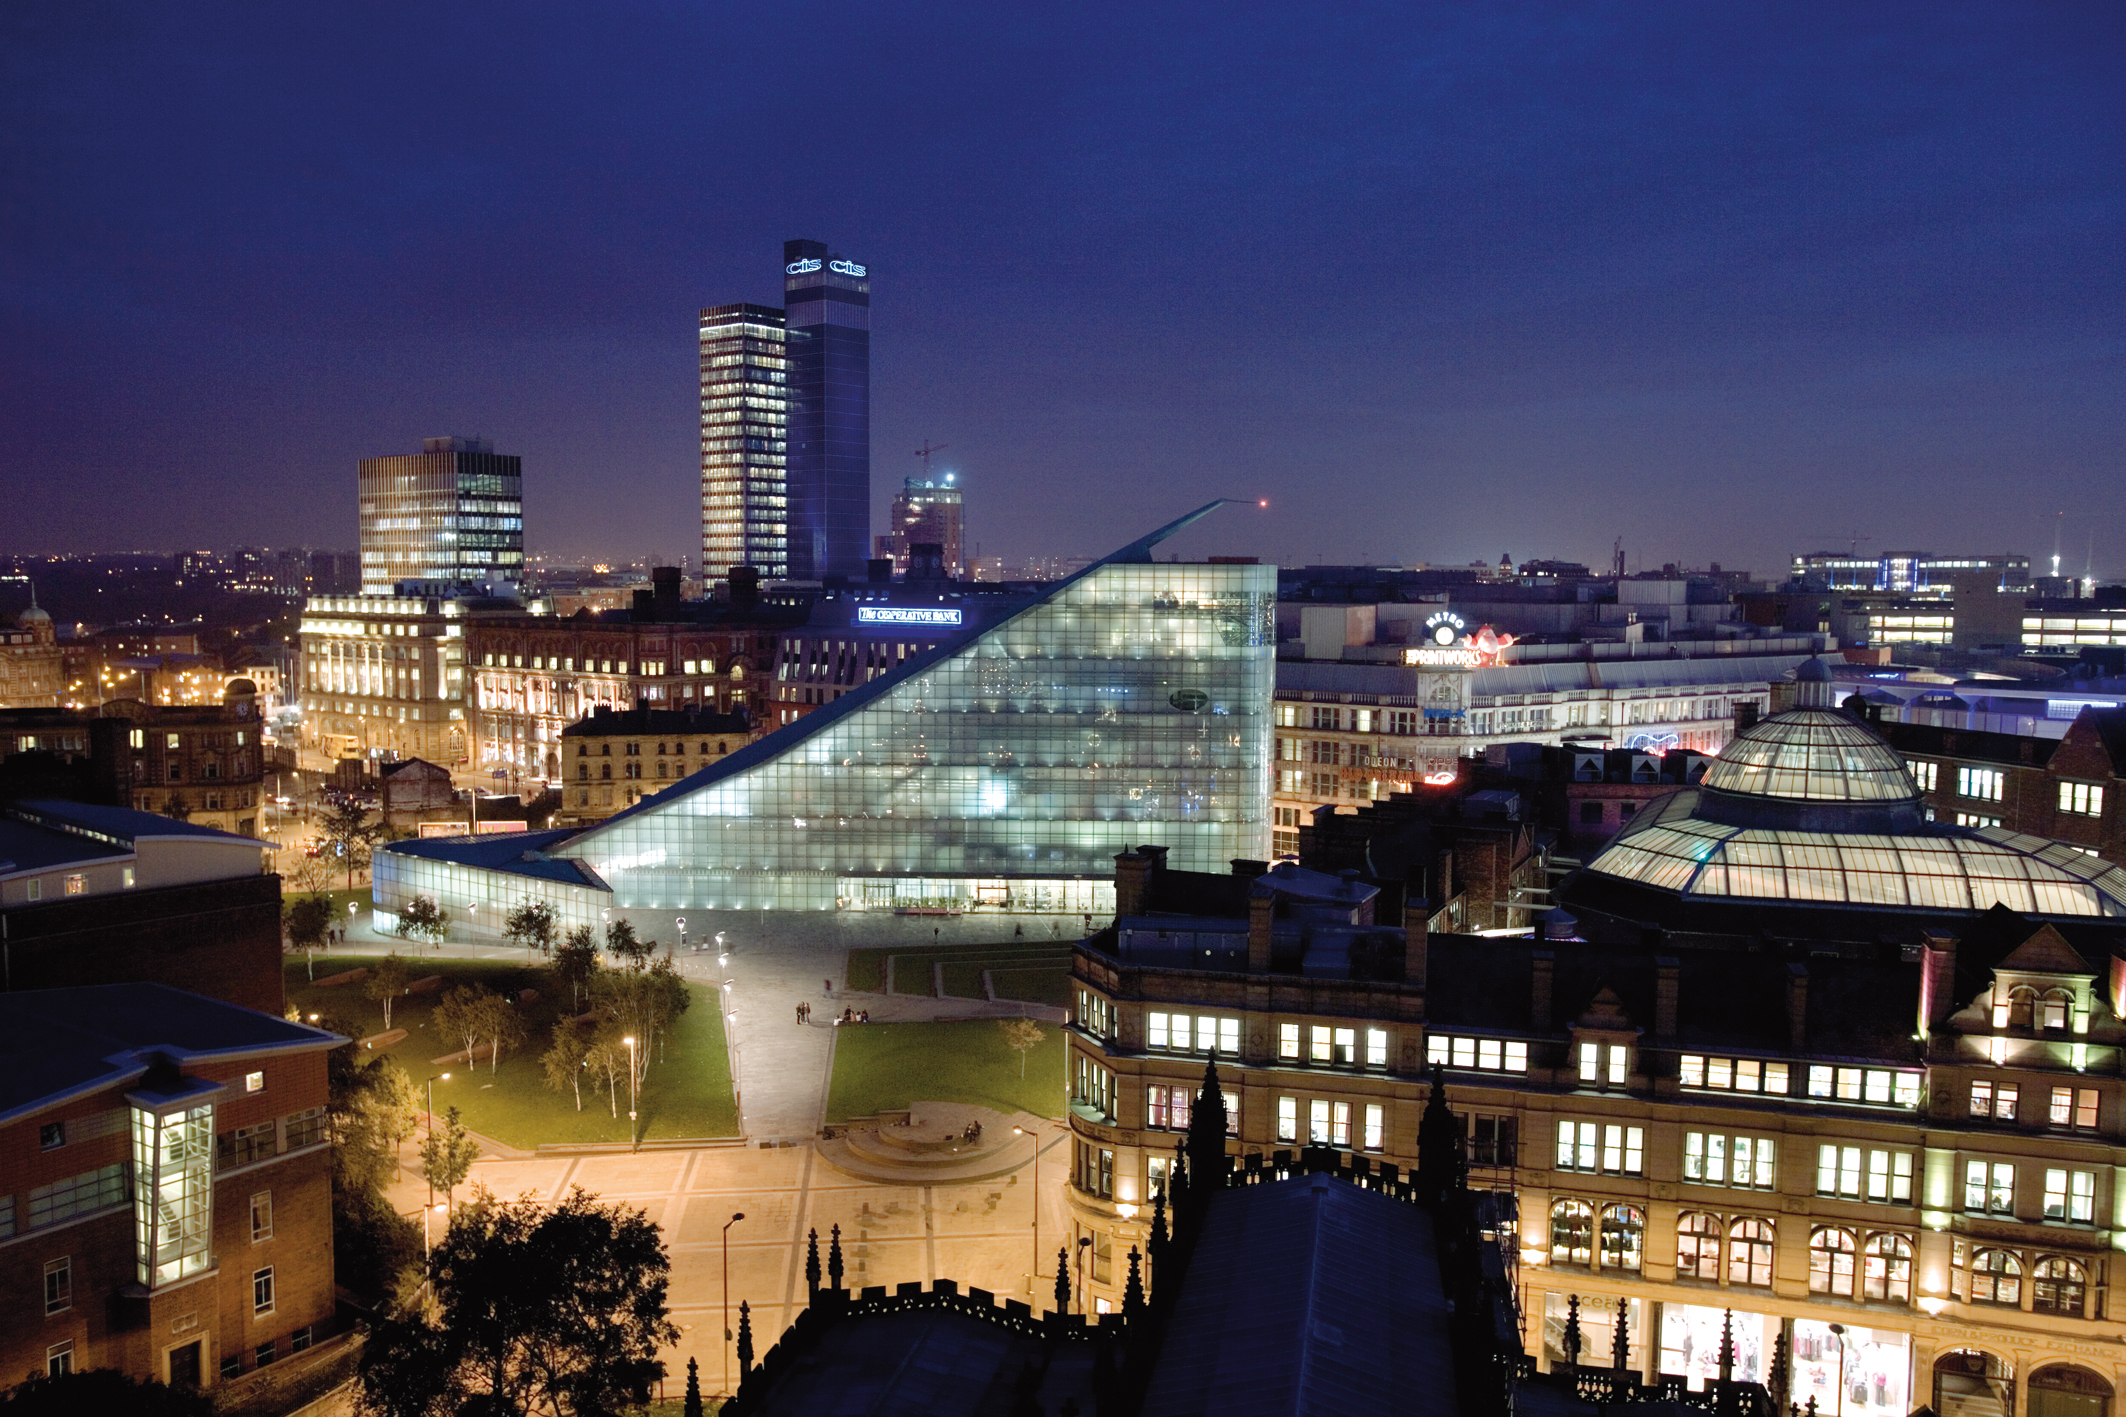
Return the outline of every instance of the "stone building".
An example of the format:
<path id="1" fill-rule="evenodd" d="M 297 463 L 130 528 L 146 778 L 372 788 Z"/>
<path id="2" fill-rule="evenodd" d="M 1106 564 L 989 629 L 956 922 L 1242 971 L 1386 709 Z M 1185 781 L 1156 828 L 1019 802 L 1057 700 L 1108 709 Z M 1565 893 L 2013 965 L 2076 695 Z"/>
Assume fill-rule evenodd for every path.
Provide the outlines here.
<path id="1" fill-rule="evenodd" d="M 19 615 L 15 627 L 0 629 L 0 708 L 57 708 L 61 704 L 67 680 L 62 652 L 50 614 L 33 604 Z"/>
<path id="2" fill-rule="evenodd" d="M 654 709 L 646 706 L 616 712 L 602 706 L 562 731 L 561 756 L 563 771 L 562 806 L 556 818 L 558 825 L 587 825 L 604 819 L 720 760 L 752 740 L 751 724 L 742 712 L 718 713 L 697 705 L 686 709 Z"/>

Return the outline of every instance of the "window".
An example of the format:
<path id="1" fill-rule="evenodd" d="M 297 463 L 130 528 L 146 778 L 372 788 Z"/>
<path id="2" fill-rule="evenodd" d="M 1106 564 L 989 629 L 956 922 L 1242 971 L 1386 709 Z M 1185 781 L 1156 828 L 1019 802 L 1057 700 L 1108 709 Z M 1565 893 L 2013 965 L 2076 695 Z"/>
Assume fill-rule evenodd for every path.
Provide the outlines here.
<path id="1" fill-rule="evenodd" d="M 265 1367 L 274 1362 L 276 1357 L 276 1351 L 274 1342 L 269 1340 L 261 1343 L 256 1346 L 254 1355 L 256 1367 Z"/>
<path id="2" fill-rule="evenodd" d="M 1586 1265 L 1591 1262 L 1593 1225 L 1593 1209 L 1587 1202 L 1575 1200 L 1562 1200 L 1553 1205 L 1550 1223 L 1552 1263 Z"/>
<path id="3" fill-rule="evenodd" d="M 1810 1263 L 1809 1292 L 1852 1298 L 1854 1288 L 1856 1243 L 1851 1232 L 1835 1227 L 1820 1227 L 1812 1232 L 1809 1249 Z"/>
<path id="4" fill-rule="evenodd" d="M 1384 1149 L 1384 1108 L 1379 1104 L 1366 1104 L 1363 1143 L 1364 1150 L 1379 1151 Z"/>
<path id="5" fill-rule="evenodd" d="M 1344 1101 L 1315 1099 L 1310 1102 L 1310 1117 L 1309 1140 L 1313 1143 L 1347 1148 L 1350 1144 L 1351 1104 Z"/>
<path id="6" fill-rule="evenodd" d="M 1937 790 L 1938 780 L 1938 764 L 1932 761 L 1908 760 L 1907 765 L 1920 791 L 1930 793 Z"/>
<path id="7" fill-rule="evenodd" d="M 1289 1096 L 1277 1098 L 1277 1138 L 1281 1141 L 1294 1141 L 1298 1140 L 1297 1125 L 1297 1099 Z"/>
<path id="8" fill-rule="evenodd" d="M 2075 1089 L 2067 1087 L 2054 1087 L 2051 1092 L 2049 1122 L 2055 1126 L 2071 1127 L 2078 1130 L 2095 1129 L 2098 1121 L 2098 1092 L 2093 1089 Z"/>
<path id="9" fill-rule="evenodd" d="M 1113 1193 L 1114 1154 L 1112 1150 L 1095 1146 L 1081 1141 L 1075 1144 L 1074 1183 L 1082 1192 L 1111 1200 Z"/>
<path id="10" fill-rule="evenodd" d="M 2003 801 L 2004 774 L 2000 770 L 1960 766 L 1957 770 L 1957 792 L 1959 796 L 1994 802 Z"/>
<path id="11" fill-rule="evenodd" d="M 1367 1029 L 1366 1034 L 1366 1067 L 1385 1068 L 1389 1063 L 1389 1036 L 1386 1030 L 1376 1029 Z"/>
<path id="12" fill-rule="evenodd" d="M 123 1203 L 128 1197 L 127 1167 L 121 1162 L 30 1190 L 26 1221 L 28 1229 L 32 1230 Z"/>
<path id="13" fill-rule="evenodd" d="M 1236 1018 L 1224 1018 L 1176 1013 L 1151 1012 L 1147 1014 L 1147 1049 L 1164 1051 L 1238 1054 L 1240 1040 L 1240 1021 Z"/>
<path id="14" fill-rule="evenodd" d="M 1996 815 L 1957 811 L 1954 817 L 1955 825 L 1962 827 L 1983 828 L 2002 826 L 2002 819 Z"/>
<path id="15" fill-rule="evenodd" d="M 217 1139 L 217 1159 L 219 1166 L 225 1169 L 271 1158 L 275 1154 L 276 1140 L 275 1122 L 267 1121 L 221 1134 Z"/>
<path id="16" fill-rule="evenodd" d="M 1427 1037 L 1427 1063 L 1466 1069 L 1523 1073 L 1527 1071 L 1527 1046 L 1525 1042 L 1485 1038 L 1457 1037 L 1434 1034 Z"/>
<path id="17" fill-rule="evenodd" d="M 253 1194 L 250 1199 L 250 1218 L 251 1238 L 254 1243 L 271 1238 L 273 1234 L 272 1203 L 270 1191 Z"/>
<path id="18" fill-rule="evenodd" d="M 59 1148 L 65 1144 L 65 1122 L 54 1122 L 40 1125 L 40 1144 L 42 1149 L 49 1150 Z"/>
<path id="19" fill-rule="evenodd" d="M 254 1071 L 246 1074 L 244 1081 L 244 1089 L 247 1094 L 257 1093 L 263 1091 L 265 1086 L 265 1075 L 263 1071 Z"/>
<path id="20" fill-rule="evenodd" d="M 1964 1209 L 2001 1214 L 2013 1214 L 2014 1166 L 2009 1163 L 1968 1160 L 1966 1170 Z"/>
<path id="21" fill-rule="evenodd" d="M 272 1266 L 268 1266 L 254 1272 L 253 1281 L 253 1292 L 254 1314 L 267 1314 L 274 1310 L 274 1274 Z"/>
<path id="22" fill-rule="evenodd" d="M 1807 1094 L 1811 1099 L 1893 1106 L 1909 1109 L 1917 1108 L 1920 1097 L 1920 1074 L 1881 1069 L 1812 1065 L 1808 1073 Z"/>
<path id="23" fill-rule="evenodd" d="M 30 878 L 26 883 L 26 898 L 30 901 L 36 901 L 41 899 L 42 887 L 42 880 L 35 878 Z"/>
<path id="24" fill-rule="evenodd" d="M 1281 1059 L 1296 1060 L 1300 1053 L 1301 1026 L 1295 1023 L 1279 1024 L 1279 1048 L 1278 1055 Z"/>
<path id="25" fill-rule="evenodd" d="M 70 1256 L 47 1262 L 44 1267 L 44 1311 L 48 1315 L 64 1311 L 72 1307 L 71 1260 Z"/>
<path id="26" fill-rule="evenodd" d="M 2016 1084 L 1997 1084 L 1991 1081 L 1979 1080 L 1972 1083 L 1970 1101 L 1970 1115 L 1974 1118 L 2008 1121 L 2016 1120 L 2019 1088 Z"/>
<path id="27" fill-rule="evenodd" d="M 2043 1216 L 2044 1220 L 2086 1224 L 2094 1222 L 2095 1173 L 2087 1171 L 2070 1171 L 2063 1168 L 2048 1168 L 2045 1172 L 2045 1183 Z"/>
<path id="28" fill-rule="evenodd" d="M 1775 1142 L 1771 1139 L 1686 1131 L 1684 1141 L 1683 1179 L 1690 1182 L 1770 1190 L 1776 1188 L 1776 1163 Z"/>
<path id="29" fill-rule="evenodd" d="M 1771 1221 L 1751 1218 L 1734 1221 L 1729 1234 L 1729 1284 L 1769 1287 L 1772 1281 L 1774 1231 Z"/>
<path id="30" fill-rule="evenodd" d="M 1145 1194 L 1148 1200 L 1167 1194 L 1167 1184 L 1172 1165 L 1172 1158 L 1152 1156 L 1146 1158 L 1146 1189 Z"/>
<path id="31" fill-rule="evenodd" d="M 2046 1257 L 2039 1260 L 2033 1271 L 2033 1308 L 2036 1312 L 2080 1318 L 2084 1312 L 2087 1280 L 2085 1270 L 2081 1264 L 2063 1257 Z"/>
<path id="32" fill-rule="evenodd" d="M 1494 1167 L 1512 1167 L 1517 1165 L 1517 1118 L 1508 1115 L 1476 1114 L 1467 1118 L 1468 1163 L 1473 1166 Z"/>
<path id="33" fill-rule="evenodd" d="M 1910 1153 L 1827 1144 L 1819 1146 L 1817 1194 L 1893 1204 L 1910 1204 L 1912 1200 L 1913 1159 Z"/>
<path id="34" fill-rule="evenodd" d="M 1719 1276 L 1721 1240 L 1721 1224 L 1717 1217 L 1701 1213 L 1686 1212 L 1678 1218 L 1676 1272 L 1679 1279 L 1717 1281 Z"/>
<path id="35" fill-rule="evenodd" d="M 1679 1083 L 1682 1087 L 1784 1094 L 1788 1091 L 1789 1069 L 1787 1063 L 1689 1054 L 1680 1057 Z"/>
<path id="36" fill-rule="evenodd" d="M 1189 1125 L 1190 1106 L 1193 1094 L 1189 1087 L 1178 1085 L 1154 1084 L 1148 1088 L 1147 1127 L 1155 1129 L 1186 1130 Z"/>
<path id="37" fill-rule="evenodd" d="M 1997 1249 L 1980 1250 L 1974 1257 L 1971 1267 L 1971 1302 L 2013 1308 L 2020 1307 L 2021 1262 L 2013 1252 Z"/>
<path id="38" fill-rule="evenodd" d="M 1643 1127 L 1562 1121 L 1558 1124 L 1557 1169 L 1637 1175 L 1643 1172 Z"/>
<path id="39" fill-rule="evenodd" d="M 2096 784 L 2072 782 L 2061 782 L 2058 786 L 2058 807 L 2061 812 L 2094 817 L 2102 816 L 2104 787 Z"/>
<path id="40" fill-rule="evenodd" d="M 1579 1046 L 1579 1078 L 1581 1083 L 1602 1086 L 1624 1086 L 1627 1080 L 1629 1059 L 1627 1046 L 1620 1044 L 1601 1044 L 1593 1042 L 1582 1042 Z"/>
<path id="41" fill-rule="evenodd" d="M 1601 1215 L 1600 1236 L 1603 1267 L 1635 1271 L 1642 1269 L 1644 1245 L 1644 1213 L 1638 1208 L 1626 1205 L 1611 1205 L 1604 1208 Z"/>
<path id="42" fill-rule="evenodd" d="M 292 1332 L 290 1336 L 290 1348 L 291 1354 L 304 1352 L 312 1346 L 313 1336 L 313 1330 L 311 1326 L 305 1326 Z"/>
<path id="43" fill-rule="evenodd" d="M 1911 1297 L 1912 1247 L 1911 1242 L 1899 1235 L 1880 1233 L 1869 1236 L 1864 1248 L 1862 1266 L 1863 1298 L 1874 1301 L 1908 1303 Z"/>
<path id="44" fill-rule="evenodd" d="M 314 1108 L 288 1116 L 285 1120 L 285 1137 L 287 1149 L 292 1152 L 300 1148 L 318 1144 L 325 1140 L 324 1124 L 325 1120 L 322 1108 Z"/>
<path id="45" fill-rule="evenodd" d="M 1078 1057 L 1076 1102 L 1105 1117 L 1113 1117 L 1113 1072 L 1081 1053 Z"/>
<path id="46" fill-rule="evenodd" d="M 64 882 L 63 893 L 69 896 L 86 894 L 86 881 L 84 875 L 76 873 L 66 876 Z"/>
<path id="47" fill-rule="evenodd" d="M 1115 1016 L 1112 1004 L 1105 997 L 1081 988 L 1078 992 L 1078 1022 L 1081 1027 L 1097 1038 L 1106 1039 L 1113 1037 Z"/>

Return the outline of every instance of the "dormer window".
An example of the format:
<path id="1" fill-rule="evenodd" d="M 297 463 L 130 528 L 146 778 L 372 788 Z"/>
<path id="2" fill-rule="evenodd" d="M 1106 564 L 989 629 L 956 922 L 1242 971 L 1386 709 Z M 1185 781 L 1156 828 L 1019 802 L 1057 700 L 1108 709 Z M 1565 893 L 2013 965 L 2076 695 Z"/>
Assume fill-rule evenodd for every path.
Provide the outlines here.
<path id="1" fill-rule="evenodd" d="M 1629 1073 L 1629 1049 L 1627 1045 L 1612 1043 L 1582 1042 L 1579 1046 L 1579 1060 L 1580 1082 L 1585 1085 L 1622 1087 L 1626 1084 Z"/>
<path id="2" fill-rule="evenodd" d="M 2037 1015 L 2038 1027 L 2045 1029 L 2065 1029 L 2068 1025 L 2070 1012 L 2068 1000 L 2064 994 L 2054 993 L 2046 996 L 2038 1002 Z"/>

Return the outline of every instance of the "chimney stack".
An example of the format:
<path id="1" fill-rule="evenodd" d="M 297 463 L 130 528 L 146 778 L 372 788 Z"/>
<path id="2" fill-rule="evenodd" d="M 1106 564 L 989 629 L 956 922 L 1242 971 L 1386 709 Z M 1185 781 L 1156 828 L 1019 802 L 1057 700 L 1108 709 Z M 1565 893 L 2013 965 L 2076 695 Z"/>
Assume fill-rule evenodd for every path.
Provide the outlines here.
<path id="1" fill-rule="evenodd" d="M 1798 962 L 1788 965 L 1787 1011 L 1790 1047 L 1797 1052 L 1804 1051 L 1806 1046 L 1808 971 L 1804 964 Z"/>
<path id="2" fill-rule="evenodd" d="M 672 620 L 677 618 L 682 601 L 682 577 L 679 567 L 654 567 L 651 574 L 653 603 L 656 616 L 659 620 Z"/>
<path id="3" fill-rule="evenodd" d="M 1423 897 L 1407 897 L 1404 908 L 1405 960 L 1403 983 L 1422 989 L 1426 986 L 1428 959 L 1428 928 L 1429 904 Z"/>
<path id="4" fill-rule="evenodd" d="M 1923 966 L 1920 1028 L 1929 1032 L 1943 1023 L 1953 1009 L 1958 938 L 1951 934 L 1929 931 L 1923 933 Z"/>
<path id="5" fill-rule="evenodd" d="M 1658 957 L 1655 962 L 1657 971 L 1654 1030 L 1657 1037 L 1672 1038 L 1677 1035 L 1679 1025 L 1680 961 L 1673 957 Z"/>
<path id="6" fill-rule="evenodd" d="M 1250 973 L 1267 974 L 1271 969 L 1275 899 L 1275 888 L 1266 880 L 1259 879 L 1249 888 L 1248 968 Z"/>
<path id="7" fill-rule="evenodd" d="M 750 566 L 731 566 L 728 572 L 729 600 L 734 608 L 755 608 L 759 603 L 759 591 L 760 575 L 758 568 Z"/>
<path id="8" fill-rule="evenodd" d="M 1146 880 L 1149 864 L 1148 859 L 1131 851 L 1125 851 L 1114 856 L 1116 869 L 1115 884 L 1117 918 L 1142 914 L 1146 892 Z"/>
<path id="9" fill-rule="evenodd" d="M 1554 952 L 1547 950 L 1532 951 L 1531 1030 L 1539 1033 L 1548 1032 L 1552 1025 L 1552 994 L 1555 959 Z"/>

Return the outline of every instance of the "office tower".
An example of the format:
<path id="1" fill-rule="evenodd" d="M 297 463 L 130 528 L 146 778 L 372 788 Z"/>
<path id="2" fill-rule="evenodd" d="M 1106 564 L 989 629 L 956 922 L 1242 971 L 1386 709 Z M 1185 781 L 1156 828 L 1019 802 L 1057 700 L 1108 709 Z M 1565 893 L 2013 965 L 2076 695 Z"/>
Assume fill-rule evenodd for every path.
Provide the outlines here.
<path id="1" fill-rule="evenodd" d="M 879 538 L 878 555 L 893 559 L 897 571 L 908 572 L 910 547 L 920 544 L 936 544 L 942 548 L 942 570 L 947 577 L 956 578 L 963 572 L 962 492 L 955 483 L 955 475 L 948 473 L 937 479 L 907 477 L 901 490 L 895 495 L 890 516 L 891 531 Z"/>
<path id="2" fill-rule="evenodd" d="M 496 454 L 489 440 L 446 437 L 426 439 L 422 454 L 364 459 L 358 464 L 362 594 L 389 595 L 397 582 L 410 580 L 462 584 L 521 580 L 523 564 L 522 478 L 520 457 Z"/>
<path id="3" fill-rule="evenodd" d="M 785 324 L 788 340 L 789 376 L 787 479 L 789 517 L 787 576 L 809 581 L 837 573 L 860 578 L 871 551 L 869 485 L 869 352 L 870 330 L 868 267 L 831 252 L 823 242 L 796 239 L 785 243 Z"/>
<path id="4" fill-rule="evenodd" d="M 701 419 L 702 572 L 705 579 L 721 578 L 735 565 L 750 565 L 769 578 L 785 577 L 787 524 L 785 470 L 787 384 L 784 313 L 776 309 L 746 303 L 703 308 L 699 323 Z"/>

